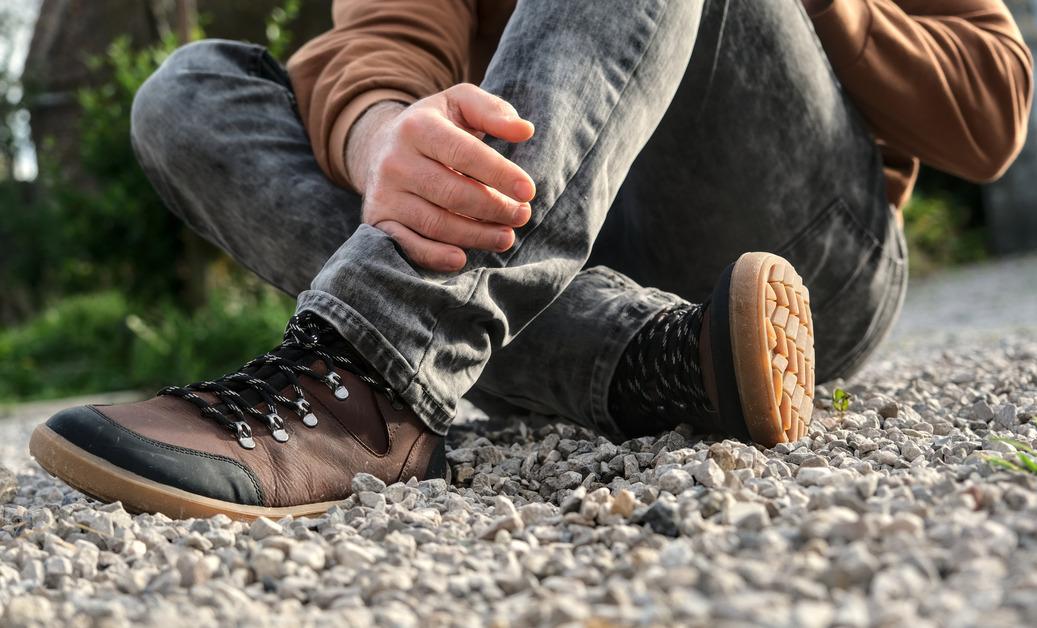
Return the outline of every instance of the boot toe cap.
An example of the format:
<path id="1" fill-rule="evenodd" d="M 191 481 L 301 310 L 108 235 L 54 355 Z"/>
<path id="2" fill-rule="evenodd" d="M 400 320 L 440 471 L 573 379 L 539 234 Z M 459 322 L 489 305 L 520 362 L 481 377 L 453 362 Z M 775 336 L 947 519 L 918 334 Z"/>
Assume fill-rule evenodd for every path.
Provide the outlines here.
<path id="1" fill-rule="evenodd" d="M 61 411 L 50 418 L 46 423 L 47 428 L 86 454 L 127 472 L 166 486 L 213 499 L 245 505 L 262 505 L 263 499 L 259 483 L 254 473 L 238 460 L 156 441 L 128 429 L 103 413 L 103 406 L 78 406 Z"/>

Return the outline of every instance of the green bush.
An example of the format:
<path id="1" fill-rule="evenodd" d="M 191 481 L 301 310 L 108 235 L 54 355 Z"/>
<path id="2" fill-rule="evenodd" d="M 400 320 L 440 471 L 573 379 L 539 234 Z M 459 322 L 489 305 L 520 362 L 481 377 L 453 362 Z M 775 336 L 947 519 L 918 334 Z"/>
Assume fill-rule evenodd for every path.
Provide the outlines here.
<path id="1" fill-rule="evenodd" d="M 911 273 L 917 275 L 924 275 L 944 267 L 978 261 L 988 257 L 985 228 L 972 224 L 972 213 L 968 208 L 946 195 L 930 195 L 916 194 L 904 209 L 905 233 L 909 249 Z"/>
<path id="2" fill-rule="evenodd" d="M 266 21 L 265 28 L 265 33 L 267 40 L 266 47 L 274 58 L 284 61 L 285 54 L 293 39 L 293 35 L 287 27 L 298 18 L 301 8 L 301 0 L 285 0 L 283 5 L 274 8 Z"/>
<path id="3" fill-rule="evenodd" d="M 179 43 L 169 36 L 156 45 L 142 50 L 134 49 L 125 37 L 113 42 L 103 57 L 90 61 L 94 70 L 107 78 L 104 83 L 77 93 L 81 112 L 79 164 L 88 183 L 67 176 L 46 145 L 39 146 L 40 174 L 30 195 L 22 185 L 0 179 L 0 238 L 10 245 L 0 256 L 0 283 L 4 283 L 8 301 L 0 304 L 0 320 L 25 322 L 0 331 L 0 401 L 32 400 L 114 390 L 138 389 L 152 391 L 169 384 L 185 384 L 229 372 L 276 344 L 293 309 L 292 300 L 266 286 L 190 233 L 168 212 L 137 164 L 130 140 L 130 112 L 135 92 Z M 268 44 L 275 56 L 281 56 L 291 40 L 290 24 L 299 13 L 300 0 L 287 0 L 266 20 Z"/>
<path id="4" fill-rule="evenodd" d="M 138 164 L 130 141 L 130 113 L 135 93 L 180 42 L 171 34 L 155 44 L 142 49 L 132 47 L 129 37 L 120 37 L 111 43 L 104 54 L 87 62 L 102 82 L 76 93 L 80 112 L 78 163 L 72 176 L 45 140 L 38 148 L 40 172 L 31 201 L 20 200 L 17 186 L 0 175 L 0 237 L 10 245 L 0 258 L 0 278 L 22 303 L 18 308 L 0 308 L 0 320 L 9 321 L 68 295 L 113 290 L 125 291 L 130 301 L 148 302 L 173 298 L 184 309 L 199 307 L 204 299 L 206 266 L 221 257 L 215 249 L 188 231 L 166 208 Z M 281 57 L 293 38 L 290 27 L 300 12 L 301 0 L 284 0 L 265 21 L 268 48 Z M 0 167 L 5 162 L 9 131 L 4 100 L 0 107 Z M 0 75 L 0 95 L 7 79 Z M 198 28 L 193 37 L 205 36 Z"/>
<path id="5" fill-rule="evenodd" d="M 127 315 L 126 326 L 135 334 L 129 361 L 137 379 L 135 386 L 157 386 L 188 383 L 213 378 L 236 369 L 245 362 L 270 349 L 280 341 L 284 327 L 295 306 L 291 300 L 270 290 L 263 290 L 253 293 L 226 289 L 210 294 L 204 307 L 189 313 L 177 308 L 166 308 L 151 317 L 134 314 Z"/>
<path id="6" fill-rule="evenodd" d="M 125 359 L 133 336 L 123 323 L 128 307 L 122 294 L 111 292 L 69 298 L 43 312 L 25 325 L 0 332 L 0 400 L 47 398 L 69 393 L 130 388 L 130 376 Z"/>
<path id="7" fill-rule="evenodd" d="M 152 311 L 130 303 L 122 293 L 112 291 L 66 298 L 25 324 L 0 332 L 0 401 L 33 400 L 114 390 L 140 389 L 151 392 L 168 384 L 185 384 L 222 375 L 276 345 L 294 306 L 290 299 L 263 287 L 244 290 L 223 290 L 212 294 L 203 307 L 189 314 L 173 305 L 156 306 Z"/>
<path id="8" fill-rule="evenodd" d="M 186 258 L 191 237 L 173 214 L 168 211 L 137 164 L 130 140 L 130 111 L 135 92 L 177 45 L 175 38 L 167 38 L 159 46 L 135 52 L 125 37 L 112 42 L 104 59 L 95 60 L 93 65 L 113 77 L 109 83 L 79 92 L 79 103 L 82 109 L 80 160 L 83 168 L 98 184 L 86 186 L 57 179 L 49 197 L 61 208 L 63 240 L 73 254 L 64 257 L 77 261 L 60 276 L 61 292 L 90 290 L 94 286 L 117 288 L 128 293 L 132 299 L 151 299 L 184 295 L 189 277 L 176 262 Z M 215 258 L 210 249 L 205 260 L 192 260 L 198 265 Z"/>
<path id="9" fill-rule="evenodd" d="M 77 174 L 72 175 L 57 159 L 49 141 L 38 147 L 40 169 L 31 195 L 15 195 L 15 182 L 0 182 L 0 199 L 6 210 L 0 213 L 0 237 L 10 244 L 0 260 L 0 277 L 34 309 L 69 295 L 120 289 L 132 300 L 151 300 L 184 294 L 186 274 L 181 271 L 187 245 L 184 229 L 166 208 L 137 164 L 129 138 L 129 114 L 135 92 L 177 43 L 169 38 L 158 47 L 133 52 L 126 39 L 119 39 L 110 46 L 105 57 L 90 62 L 96 71 L 112 78 L 106 84 L 78 92 L 78 103 L 82 111 Z"/>

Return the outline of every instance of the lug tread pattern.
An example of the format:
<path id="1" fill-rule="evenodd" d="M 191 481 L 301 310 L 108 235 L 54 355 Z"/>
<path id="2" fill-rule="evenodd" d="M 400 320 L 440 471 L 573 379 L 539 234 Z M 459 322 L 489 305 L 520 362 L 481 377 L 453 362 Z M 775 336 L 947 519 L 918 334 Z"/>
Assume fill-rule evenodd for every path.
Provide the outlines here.
<path id="1" fill-rule="evenodd" d="M 779 412 L 783 430 L 789 443 L 806 435 L 813 411 L 814 382 L 814 333 L 809 292 L 792 266 L 780 261 L 770 268 L 765 291 L 766 305 L 764 323 L 772 373 L 774 400 Z"/>

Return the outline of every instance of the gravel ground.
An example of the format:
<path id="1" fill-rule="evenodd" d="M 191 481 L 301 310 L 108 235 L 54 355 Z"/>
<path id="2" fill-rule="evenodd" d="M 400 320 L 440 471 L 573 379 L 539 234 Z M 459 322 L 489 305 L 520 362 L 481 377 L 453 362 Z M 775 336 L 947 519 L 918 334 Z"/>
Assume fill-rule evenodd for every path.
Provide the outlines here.
<path id="1" fill-rule="evenodd" d="M 1023 258 L 938 277 L 914 287 L 901 325 L 875 361 L 844 387 L 854 395 L 848 412 L 819 409 L 808 437 L 767 451 L 732 441 L 706 441 L 681 431 L 615 445 L 575 427 L 534 418 L 488 419 L 473 411 L 449 436 L 455 485 L 434 481 L 386 486 L 370 476 L 356 478 L 363 491 L 320 518 L 239 523 L 223 518 L 177 521 L 161 516 L 129 515 L 118 505 L 99 506 L 45 475 L 25 455 L 28 432 L 52 408 L 24 407 L 0 425 L 0 459 L 17 474 L 17 491 L 3 508 L 0 538 L 0 625 L 59 623 L 72 626 L 350 624 L 420 625 L 643 624 L 838 626 L 1037 625 L 1037 477 L 994 470 L 984 456 L 1011 453 L 998 436 L 1037 441 L 1037 290 L 1020 289 L 1037 278 L 1037 258 Z"/>

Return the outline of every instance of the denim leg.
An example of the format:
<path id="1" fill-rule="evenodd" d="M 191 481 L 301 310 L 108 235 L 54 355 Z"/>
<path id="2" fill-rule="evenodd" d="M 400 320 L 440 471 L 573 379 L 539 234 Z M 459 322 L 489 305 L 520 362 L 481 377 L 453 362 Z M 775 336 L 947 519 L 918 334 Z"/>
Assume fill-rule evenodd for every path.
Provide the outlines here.
<path id="1" fill-rule="evenodd" d="M 329 257 L 360 224 L 361 197 L 354 192 L 334 186 L 320 171 L 297 111 L 287 74 L 262 46 L 222 40 L 206 40 L 187 45 L 175 51 L 141 87 L 133 102 L 131 135 L 139 163 L 169 209 L 179 216 L 186 224 L 268 282 L 294 296 L 306 288 Z"/>
<path id="2" fill-rule="evenodd" d="M 613 436 L 617 432 L 607 409 L 610 379 L 627 343 L 650 316 L 666 305 L 687 300 L 700 303 L 707 299 L 721 270 L 745 251 L 773 251 L 793 261 L 811 291 L 815 324 L 819 382 L 851 374 L 870 355 L 895 321 L 906 287 L 906 247 L 885 198 L 880 158 L 870 131 L 838 84 L 799 0 L 708 0 L 704 8 L 693 55 L 670 107 L 628 173 L 595 243 L 590 263 L 602 265 L 580 275 L 587 290 L 567 290 L 511 344 L 496 352 L 477 386 L 518 405 L 549 414 L 560 414 Z"/>
<path id="3" fill-rule="evenodd" d="M 384 233 L 364 224 L 333 254 L 299 301 L 298 310 L 312 310 L 331 322 L 360 351 L 433 429 L 444 431 L 455 414 L 457 400 L 477 381 L 492 353 L 508 343 L 560 295 L 584 266 L 604 217 L 634 158 L 657 126 L 681 80 L 695 40 L 702 3 L 682 0 L 615 0 L 591 2 L 520 2 L 506 29 L 482 86 L 508 101 L 537 126 L 535 138 L 521 145 L 490 144 L 529 173 L 539 186 L 530 224 L 518 230 L 515 247 L 504 253 L 471 251 L 468 266 L 458 274 L 435 274 L 412 266 Z M 570 365 L 557 364 L 550 367 L 562 370 Z"/>
<path id="4" fill-rule="evenodd" d="M 627 344 L 648 320 L 660 311 L 686 301 L 677 295 L 643 287 L 627 277 L 605 266 L 596 266 L 582 271 L 563 293 L 510 344 L 495 352 L 476 385 L 476 389 L 524 409 L 550 416 L 561 416 L 620 441 L 621 435 L 608 410 L 608 392 L 613 373 Z"/>
<path id="5" fill-rule="evenodd" d="M 799 0 L 712 0 L 706 7 L 695 54 L 667 115 L 629 172 L 596 245 L 591 259 L 627 274 L 634 280 L 699 302 L 708 295 L 719 272 L 745 250 L 772 251 L 791 260 L 812 294 L 818 382 L 850 375 L 874 349 L 893 323 L 906 287 L 906 260 L 900 231 L 886 198 L 881 159 L 870 129 L 839 84 Z"/>

